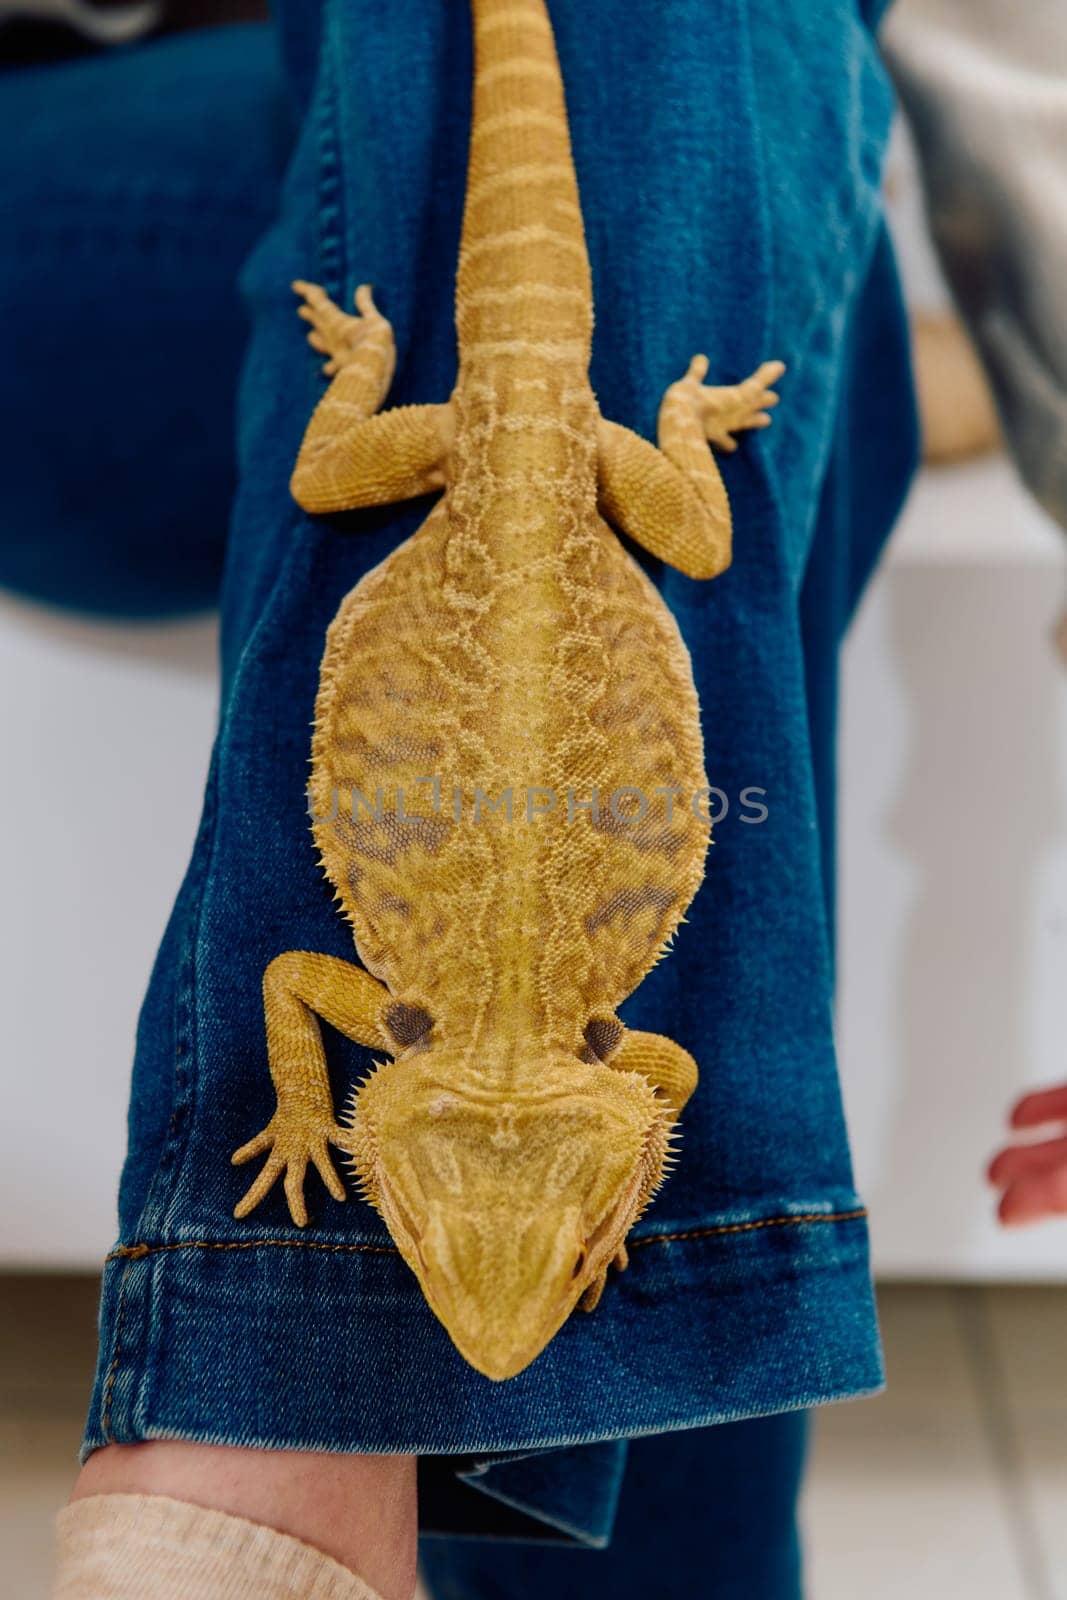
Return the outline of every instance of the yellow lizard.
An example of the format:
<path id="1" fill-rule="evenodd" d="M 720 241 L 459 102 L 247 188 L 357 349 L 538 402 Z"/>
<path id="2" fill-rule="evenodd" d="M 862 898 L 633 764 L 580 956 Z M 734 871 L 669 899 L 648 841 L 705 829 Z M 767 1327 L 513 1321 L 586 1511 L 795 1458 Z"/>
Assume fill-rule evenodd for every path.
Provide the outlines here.
<path id="1" fill-rule="evenodd" d="M 362 967 L 308 951 L 280 953 L 264 973 L 267 1048 L 278 1107 L 268 1126 L 232 1159 L 268 1158 L 234 1214 L 245 1217 L 281 1176 L 294 1222 L 305 1225 L 304 1178 L 311 1162 L 336 1200 L 345 1196 L 327 1147 L 341 1148 L 460 1353 L 490 1379 L 509 1378 L 537 1357 L 577 1304 L 595 1305 L 612 1260 L 625 1265 L 625 1237 L 665 1175 L 676 1120 L 698 1077 L 692 1056 L 665 1036 L 626 1030 L 614 1011 L 666 950 L 702 878 L 709 835 L 699 711 L 688 655 L 671 612 L 608 524 L 696 579 L 718 575 L 731 559 L 730 505 L 708 443 L 731 451 L 734 431 L 767 425 L 782 364 L 770 361 L 737 387 L 704 387 L 704 356 L 665 392 L 657 447 L 600 415 L 588 376 L 593 316 L 590 274 L 558 60 L 544 0 L 473 0 L 476 84 L 456 300 L 460 368 L 449 402 L 380 411 L 396 364 L 392 330 L 363 285 L 351 317 L 312 284 L 294 284 L 331 383 L 309 423 L 292 479 L 293 496 L 309 513 L 343 512 L 443 490 L 422 527 L 348 593 L 328 633 L 316 708 L 310 792 L 314 839 L 353 933 Z M 332 1104 L 318 1019 L 391 1056 L 359 1086 L 341 1123 Z"/>

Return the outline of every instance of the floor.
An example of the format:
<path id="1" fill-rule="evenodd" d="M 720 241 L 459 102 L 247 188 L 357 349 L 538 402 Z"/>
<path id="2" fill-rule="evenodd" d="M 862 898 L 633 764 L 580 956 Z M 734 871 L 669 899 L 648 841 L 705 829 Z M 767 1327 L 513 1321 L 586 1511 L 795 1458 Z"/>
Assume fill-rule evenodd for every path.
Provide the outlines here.
<path id="1" fill-rule="evenodd" d="M 880 1292 L 889 1386 L 884 1398 L 824 1409 L 820 1414 L 806 1500 L 810 1600 L 1065 1600 L 1067 1589 L 1067 1288 L 892 1287 Z"/>
<path id="2" fill-rule="evenodd" d="M 805 1508 L 808 1548 L 808 1600 L 994 1600 L 1067 1600 L 1067 1288 L 952 1288 L 893 1285 L 880 1293 L 891 1388 L 883 1399 L 824 1409 L 819 1418 Z M 0 1557 L 11 1600 L 45 1600 L 48 1590 L 51 1518 L 71 1483 L 93 1349 L 96 1286 L 88 1279 L 8 1278 L 0 1282 Z"/>

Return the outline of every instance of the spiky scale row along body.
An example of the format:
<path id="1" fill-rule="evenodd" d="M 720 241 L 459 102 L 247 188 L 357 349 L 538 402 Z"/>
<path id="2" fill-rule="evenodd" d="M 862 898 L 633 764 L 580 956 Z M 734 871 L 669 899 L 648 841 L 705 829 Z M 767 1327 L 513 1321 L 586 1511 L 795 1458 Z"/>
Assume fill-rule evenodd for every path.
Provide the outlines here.
<path id="1" fill-rule="evenodd" d="M 703 357 L 667 393 L 660 414 L 660 449 L 601 417 L 589 382 L 591 282 L 558 62 L 544 0 L 474 0 L 475 84 L 467 194 L 457 285 L 458 379 L 449 403 L 379 412 L 395 366 L 392 330 L 362 287 L 350 318 L 313 285 L 298 284 L 310 338 L 333 380 L 309 424 L 292 482 L 299 503 L 320 514 L 444 490 L 424 525 L 347 595 L 329 632 L 316 708 L 311 789 L 315 841 L 355 938 L 363 968 L 304 951 L 281 954 L 264 975 L 268 1052 L 279 1104 L 272 1122 L 233 1159 L 268 1158 L 236 1214 L 249 1212 L 281 1175 L 295 1222 L 306 1222 L 302 1181 L 312 1161 L 336 1198 L 344 1197 L 327 1145 L 349 1151 L 360 1182 L 461 1353 L 490 1378 L 510 1377 L 538 1354 L 578 1302 L 596 1303 L 609 1265 L 666 1171 L 672 1128 L 697 1079 L 693 1058 L 668 1038 L 625 1030 L 614 1011 L 666 949 L 702 877 L 710 828 L 698 802 L 705 781 L 699 711 L 688 656 L 672 615 L 608 523 L 696 578 L 714 576 L 730 561 L 730 507 L 707 440 L 733 448 L 732 431 L 766 424 L 778 362 L 732 389 L 703 388 Z M 391 1056 L 355 1093 L 347 1127 L 334 1116 L 317 1017 Z"/>

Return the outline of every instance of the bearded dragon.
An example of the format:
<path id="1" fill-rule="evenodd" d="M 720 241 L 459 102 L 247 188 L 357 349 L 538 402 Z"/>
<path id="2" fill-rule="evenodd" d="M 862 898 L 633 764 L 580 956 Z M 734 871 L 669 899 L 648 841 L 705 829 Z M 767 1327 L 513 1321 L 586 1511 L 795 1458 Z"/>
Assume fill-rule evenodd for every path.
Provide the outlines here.
<path id="1" fill-rule="evenodd" d="M 312 283 L 293 285 L 330 384 L 305 430 L 291 493 L 309 514 L 330 514 L 442 491 L 421 528 L 349 592 L 328 632 L 315 713 L 309 798 L 314 839 L 363 966 L 304 950 L 279 953 L 264 973 L 267 1052 L 278 1105 L 267 1127 L 232 1156 L 267 1159 L 234 1213 L 244 1218 L 281 1177 L 294 1223 L 305 1226 L 304 1176 L 312 1163 L 335 1200 L 346 1195 L 328 1148 L 340 1148 L 458 1350 L 479 1372 L 499 1381 L 519 1372 L 538 1355 L 578 1304 L 595 1305 L 612 1261 L 625 1265 L 625 1238 L 668 1171 L 676 1121 L 698 1078 L 692 1055 L 664 1035 L 627 1030 L 615 1010 L 666 950 L 702 878 L 709 836 L 699 710 L 688 654 L 672 614 L 612 528 L 697 580 L 719 575 L 731 560 L 731 508 L 709 445 L 732 451 L 735 432 L 768 424 L 782 363 L 768 362 L 739 386 L 706 387 L 703 355 L 666 391 L 659 417 L 659 447 L 601 416 L 588 377 L 593 317 L 590 273 L 559 64 L 544 0 L 472 0 L 476 81 L 457 289 L 458 377 L 449 401 L 380 411 L 395 369 L 394 333 L 364 285 L 349 316 Z M 317 1019 L 386 1055 L 336 1119 Z"/>

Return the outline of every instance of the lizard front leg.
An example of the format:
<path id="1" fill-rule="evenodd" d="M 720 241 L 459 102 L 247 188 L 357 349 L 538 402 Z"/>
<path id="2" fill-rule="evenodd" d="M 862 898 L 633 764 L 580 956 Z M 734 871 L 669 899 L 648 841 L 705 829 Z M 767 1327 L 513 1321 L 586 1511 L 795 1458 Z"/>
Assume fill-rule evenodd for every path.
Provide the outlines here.
<path id="1" fill-rule="evenodd" d="M 398 502 L 443 487 L 452 434 L 452 415 L 450 405 L 406 406 L 376 415 L 388 391 L 397 357 L 392 327 L 375 306 L 369 285 L 356 290 L 357 316 L 342 312 L 319 287 L 299 280 L 292 286 L 303 299 L 299 314 L 310 324 L 308 342 L 327 358 L 323 370 L 333 381 L 317 406 L 306 431 L 291 482 L 291 492 L 302 508 L 312 513 L 327 513 Z"/>
<path id="2" fill-rule="evenodd" d="M 288 951 L 275 958 L 264 971 L 263 990 L 269 1067 L 277 1096 L 277 1108 L 267 1127 L 232 1155 L 234 1165 L 268 1154 L 263 1168 L 233 1212 L 241 1219 L 258 1205 L 281 1175 L 293 1222 L 302 1227 L 308 1222 L 303 1190 L 307 1166 L 313 1162 L 333 1198 L 344 1201 L 345 1193 L 327 1146 L 344 1144 L 345 1134 L 336 1122 L 318 1016 L 359 1044 L 395 1051 L 386 1020 L 393 1003 L 388 990 L 361 968 L 336 958 L 304 951 Z"/>
<path id="3" fill-rule="evenodd" d="M 697 1086 L 699 1075 L 695 1060 L 688 1051 L 667 1037 L 659 1034 L 626 1029 L 617 1048 L 606 1063 L 616 1070 L 638 1073 L 645 1078 L 676 1120 Z"/>
<path id="4" fill-rule="evenodd" d="M 659 414 L 659 448 L 619 425 L 600 420 L 598 490 L 601 514 L 649 551 L 694 578 L 712 578 L 729 566 L 732 550 L 732 521 L 727 493 L 708 443 L 727 451 L 735 449 L 734 432 L 767 426 L 779 396 L 769 387 L 785 370 L 782 362 L 767 362 L 741 384 L 724 387 L 705 386 L 702 381 L 707 371 L 706 357 L 696 356 L 684 377 L 667 389 Z"/>
<path id="5" fill-rule="evenodd" d="M 688 1051 L 667 1037 L 659 1034 L 628 1029 L 614 1016 L 595 1018 L 587 1030 L 586 1036 L 595 1055 L 614 1070 L 639 1073 L 650 1085 L 676 1120 L 697 1085 L 699 1073 L 695 1061 Z M 607 1268 L 591 1285 L 581 1300 L 582 1310 L 591 1311 L 598 1304 L 606 1284 Z M 624 1242 L 611 1263 L 621 1272 L 628 1266 L 628 1253 Z"/>

